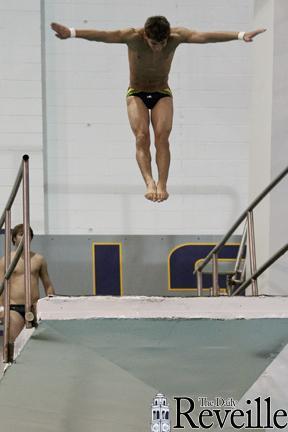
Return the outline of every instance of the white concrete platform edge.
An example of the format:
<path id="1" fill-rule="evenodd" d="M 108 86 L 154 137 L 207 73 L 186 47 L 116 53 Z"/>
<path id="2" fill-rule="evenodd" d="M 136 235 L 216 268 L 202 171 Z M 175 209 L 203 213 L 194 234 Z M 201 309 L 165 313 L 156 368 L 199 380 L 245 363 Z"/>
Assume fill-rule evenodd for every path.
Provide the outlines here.
<path id="1" fill-rule="evenodd" d="M 122 297 L 97 296 L 85 297 L 64 297 L 45 298 L 40 300 L 38 304 L 38 318 L 44 320 L 61 320 L 78 319 L 101 318 L 139 318 L 186 319 L 196 318 L 215 319 L 248 319 L 271 318 L 288 318 L 288 297 L 229 297 L 207 298 L 153 297 L 136 297 L 132 296 Z"/>
<path id="2" fill-rule="evenodd" d="M 15 362 L 17 358 L 18 357 L 35 330 L 35 328 L 28 329 L 24 328 L 18 336 L 15 341 L 14 346 L 14 354 L 13 358 Z M 7 363 L 9 364 L 4 364 L 0 371 L 0 380 L 6 371 L 11 365 L 13 363 Z"/>

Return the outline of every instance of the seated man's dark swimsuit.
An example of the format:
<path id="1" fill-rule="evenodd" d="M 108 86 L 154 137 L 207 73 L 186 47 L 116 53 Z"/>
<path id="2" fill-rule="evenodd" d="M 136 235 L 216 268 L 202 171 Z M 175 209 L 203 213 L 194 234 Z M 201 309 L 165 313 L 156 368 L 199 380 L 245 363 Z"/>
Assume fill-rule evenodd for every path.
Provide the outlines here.
<path id="1" fill-rule="evenodd" d="M 153 92 L 149 92 L 139 91 L 132 88 L 128 88 L 127 95 L 127 97 L 131 96 L 135 96 L 140 97 L 140 98 L 148 109 L 153 109 L 154 107 L 161 98 L 166 97 L 172 97 L 172 93 L 170 89 L 169 88 L 162 90 Z"/>
<path id="2" fill-rule="evenodd" d="M 24 320 L 25 320 L 25 305 L 21 304 L 10 304 L 10 310 L 17 312 L 21 315 Z"/>
<path id="3" fill-rule="evenodd" d="M 23 304 L 10 304 L 10 310 L 19 313 L 24 320 L 25 320 L 25 305 Z M 38 326 L 37 319 L 34 313 L 34 318 L 32 322 L 32 326 L 35 327 L 37 327 Z"/>

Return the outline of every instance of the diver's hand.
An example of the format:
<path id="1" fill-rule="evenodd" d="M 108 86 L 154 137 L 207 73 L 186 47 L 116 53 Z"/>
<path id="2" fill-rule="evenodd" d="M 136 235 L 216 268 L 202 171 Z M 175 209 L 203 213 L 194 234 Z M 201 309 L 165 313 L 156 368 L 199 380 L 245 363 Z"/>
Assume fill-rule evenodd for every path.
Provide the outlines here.
<path id="1" fill-rule="evenodd" d="M 265 29 L 258 29 L 258 30 L 247 32 L 245 32 L 243 39 L 246 42 L 253 42 L 254 37 L 255 37 L 260 34 L 265 32 L 267 30 Z"/>
<path id="2" fill-rule="evenodd" d="M 71 33 L 69 28 L 60 24 L 52 22 L 51 25 L 52 30 L 54 30 L 56 34 L 54 35 L 60 39 L 66 39 L 71 37 Z"/>

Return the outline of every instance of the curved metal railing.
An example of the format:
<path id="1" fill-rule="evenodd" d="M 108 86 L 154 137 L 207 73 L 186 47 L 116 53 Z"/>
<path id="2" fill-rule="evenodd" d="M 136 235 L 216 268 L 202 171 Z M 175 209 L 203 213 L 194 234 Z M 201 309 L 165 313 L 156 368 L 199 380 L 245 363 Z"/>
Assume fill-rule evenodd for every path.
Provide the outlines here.
<path id="1" fill-rule="evenodd" d="M 251 284 L 252 286 L 252 295 L 257 296 L 258 294 L 258 288 L 257 279 L 267 268 L 267 263 L 269 263 L 268 267 L 287 251 L 286 246 L 288 245 L 283 246 L 280 250 L 257 271 L 256 260 L 256 251 L 254 227 L 253 209 L 262 201 L 264 197 L 270 193 L 275 187 L 288 173 L 288 165 L 262 192 L 258 195 L 236 221 L 219 243 L 215 246 L 202 262 L 198 265 L 194 271 L 197 277 L 198 296 L 202 295 L 203 270 L 212 259 L 212 279 L 213 281 L 212 294 L 217 297 L 220 293 L 218 281 L 218 253 L 237 228 L 241 225 L 245 219 L 247 223 L 247 229 L 245 225 L 242 239 L 245 238 L 244 242 L 242 240 L 239 250 L 236 262 L 236 267 L 240 262 L 244 251 L 246 236 L 247 234 L 247 242 L 248 246 L 251 276 L 246 282 L 240 281 L 240 286 L 234 291 L 233 295 L 242 291 Z M 281 255 L 278 255 L 280 251 L 282 251 Z"/>
<path id="2" fill-rule="evenodd" d="M 281 248 L 268 260 L 253 274 L 235 290 L 232 294 L 233 296 L 238 294 L 242 292 L 244 290 L 251 284 L 252 280 L 257 280 L 258 277 L 268 268 L 283 255 L 287 252 L 288 248 L 288 243 L 287 243 Z"/>
<path id="3" fill-rule="evenodd" d="M 6 205 L 0 219 L 0 229 L 5 228 L 5 237 L 4 246 L 5 250 L 4 259 L 4 277 L 0 287 L 0 296 L 4 290 L 4 329 L 3 352 L 3 361 L 6 363 L 13 361 L 13 345 L 9 343 L 10 323 L 10 293 L 9 280 L 24 249 L 24 277 L 25 299 L 25 322 L 27 328 L 31 328 L 33 319 L 31 299 L 31 280 L 30 257 L 30 231 L 29 198 L 29 155 L 24 155 L 15 181 Z M 11 210 L 19 189 L 22 181 L 23 201 L 23 222 L 24 230 L 23 237 L 16 251 L 12 261 L 11 260 Z"/>

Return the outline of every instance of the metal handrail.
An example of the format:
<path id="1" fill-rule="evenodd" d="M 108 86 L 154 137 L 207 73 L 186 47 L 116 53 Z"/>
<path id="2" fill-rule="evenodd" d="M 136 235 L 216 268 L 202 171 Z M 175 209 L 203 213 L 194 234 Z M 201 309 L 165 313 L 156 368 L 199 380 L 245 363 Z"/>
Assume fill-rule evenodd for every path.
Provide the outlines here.
<path id="1" fill-rule="evenodd" d="M 288 173 L 288 165 L 268 186 L 264 189 L 262 193 L 258 195 L 248 207 L 241 215 L 236 221 L 223 238 L 210 252 L 202 262 L 197 267 L 194 271 L 194 275 L 197 271 L 197 270 L 201 271 L 206 265 L 210 260 L 214 254 L 216 254 L 227 241 L 233 233 L 245 219 L 247 217 L 247 213 L 252 211 L 259 203 Z"/>
<path id="2" fill-rule="evenodd" d="M 254 273 L 250 276 L 248 280 L 247 280 L 236 289 L 232 294 L 232 296 L 239 294 L 239 293 L 247 288 L 251 283 L 254 278 L 254 280 L 256 279 L 269 267 L 283 255 L 288 251 L 288 243 L 285 244 L 285 245 L 268 260 Z"/>
<path id="3" fill-rule="evenodd" d="M 14 201 L 21 183 L 23 176 L 24 169 L 24 165 L 23 161 L 27 161 L 29 160 L 29 156 L 27 155 L 23 155 L 22 161 L 19 168 L 13 187 L 4 210 L 0 219 L 0 229 L 2 228 L 5 222 L 5 215 L 7 210 L 10 210 Z"/>
<path id="4" fill-rule="evenodd" d="M 218 296 L 219 292 L 217 270 L 217 259 L 218 253 L 237 228 L 238 228 L 245 219 L 247 219 L 248 229 L 248 239 L 250 254 L 250 265 L 252 273 L 256 273 L 256 264 L 255 241 L 253 215 L 253 211 L 258 204 L 262 201 L 265 196 L 269 194 L 272 189 L 288 174 L 288 165 L 262 192 L 258 195 L 236 221 L 221 240 L 210 252 L 196 267 L 193 274 L 197 276 L 198 294 L 200 296 L 202 289 L 202 273 L 205 266 L 213 259 L 214 264 L 213 277 L 213 294 Z M 252 291 L 253 295 L 258 295 L 257 277 L 251 279 L 252 285 Z"/>
<path id="5" fill-rule="evenodd" d="M 15 180 L 13 187 L 2 215 L 0 219 L 0 230 L 5 223 L 5 237 L 4 278 L 0 287 L 0 296 L 4 289 L 4 330 L 3 353 L 3 361 L 6 363 L 13 361 L 13 346 L 9 343 L 10 325 L 10 293 L 9 280 L 18 262 L 24 249 L 24 277 L 25 299 L 25 320 L 26 328 L 32 328 L 31 320 L 33 320 L 31 294 L 30 247 L 30 230 L 29 197 L 29 155 L 24 155 Z M 21 182 L 23 183 L 23 237 L 16 251 L 14 258 L 11 263 L 11 209 L 19 189 Z"/>
<path id="6" fill-rule="evenodd" d="M 3 280 L 0 285 L 0 295 L 2 295 L 5 285 L 5 280 L 9 280 L 16 266 L 23 251 L 24 247 L 24 235 L 18 247 L 17 248 L 13 259 L 8 267 L 8 268 L 4 276 Z"/>

